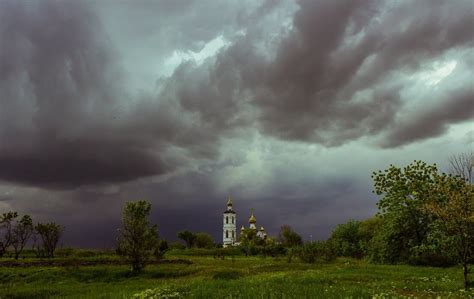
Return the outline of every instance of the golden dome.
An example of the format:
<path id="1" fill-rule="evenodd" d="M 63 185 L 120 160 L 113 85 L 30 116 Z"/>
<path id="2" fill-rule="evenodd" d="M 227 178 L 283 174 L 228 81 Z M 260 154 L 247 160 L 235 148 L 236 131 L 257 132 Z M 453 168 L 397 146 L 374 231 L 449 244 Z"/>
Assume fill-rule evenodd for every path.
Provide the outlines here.
<path id="1" fill-rule="evenodd" d="M 261 225 L 260 231 L 265 231 L 264 227 L 262 226 Z"/>
<path id="2" fill-rule="evenodd" d="M 256 218 L 253 213 L 252 213 L 249 219 L 249 223 L 256 223 Z"/>

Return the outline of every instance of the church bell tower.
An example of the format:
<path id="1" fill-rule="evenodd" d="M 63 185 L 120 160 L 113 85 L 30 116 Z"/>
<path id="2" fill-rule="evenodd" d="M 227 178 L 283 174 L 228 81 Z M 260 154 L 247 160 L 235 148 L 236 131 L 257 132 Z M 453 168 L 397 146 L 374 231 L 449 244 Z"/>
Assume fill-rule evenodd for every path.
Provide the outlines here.
<path id="1" fill-rule="evenodd" d="M 231 199 L 229 195 L 229 197 L 227 203 L 227 208 L 225 212 L 223 214 L 223 247 L 233 246 L 237 240 L 236 221 L 236 213 L 233 209 L 233 204 Z"/>

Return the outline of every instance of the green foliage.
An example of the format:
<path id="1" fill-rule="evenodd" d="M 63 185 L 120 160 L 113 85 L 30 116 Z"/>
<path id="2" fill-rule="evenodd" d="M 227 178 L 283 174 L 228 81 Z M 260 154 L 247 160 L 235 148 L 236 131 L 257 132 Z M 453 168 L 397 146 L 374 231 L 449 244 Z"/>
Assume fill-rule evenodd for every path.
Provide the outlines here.
<path id="1" fill-rule="evenodd" d="M 402 169 L 392 166 L 384 172 L 373 173 L 375 192 L 383 197 L 378 203 L 380 215 L 383 219 L 383 225 L 371 241 L 370 254 L 372 260 L 383 262 L 406 262 L 418 264 L 445 266 L 457 261 L 463 265 L 465 288 L 468 288 L 469 261 L 473 260 L 474 246 L 474 190 L 465 176 L 455 176 L 439 173 L 435 165 L 428 165 L 424 162 L 416 161 Z"/>
<path id="2" fill-rule="evenodd" d="M 253 229 L 246 229 L 241 232 L 240 241 L 240 246 L 239 246 L 243 253 L 247 256 L 251 256 L 261 254 L 265 254 L 265 248 L 267 244 L 267 240 L 260 238 L 257 234 L 257 230 Z"/>
<path id="3" fill-rule="evenodd" d="M 382 229 L 378 238 L 378 244 L 379 250 L 377 254 L 383 262 L 388 262 L 392 263 L 401 262 L 406 262 L 413 258 L 413 253 L 412 248 L 422 245 L 426 238 L 429 231 L 429 226 L 433 220 L 432 214 L 426 212 L 423 207 L 429 199 L 430 190 L 434 189 L 436 185 L 434 179 L 437 174 L 437 169 L 436 165 L 428 165 L 424 162 L 420 161 L 416 161 L 402 169 L 392 165 L 385 171 L 374 172 L 372 176 L 374 180 L 374 192 L 378 195 L 383 195 L 378 204 L 379 212 L 385 224 Z M 382 248 L 384 244 L 387 248 Z"/>
<path id="4" fill-rule="evenodd" d="M 360 248 L 363 254 L 364 258 L 370 258 L 371 251 L 374 249 L 372 248 L 374 237 L 379 233 L 383 224 L 383 218 L 375 216 L 364 220 L 360 222 L 359 228 L 359 232 L 360 242 L 359 241 Z"/>
<path id="5" fill-rule="evenodd" d="M 187 248 L 190 248 L 194 246 L 195 244 L 196 238 L 196 234 L 192 233 L 191 231 L 186 230 L 178 232 L 177 237 L 185 242 Z"/>
<path id="6" fill-rule="evenodd" d="M 64 230 L 64 228 L 58 224 L 53 222 L 47 223 L 38 223 L 35 227 L 35 232 L 41 241 L 41 245 L 38 244 L 37 248 L 40 255 L 44 257 L 50 258 L 54 258 L 54 254 L 55 250 Z"/>
<path id="7" fill-rule="evenodd" d="M 198 232 L 200 233 L 196 233 L 195 244 L 196 247 L 199 248 L 213 248 L 214 246 L 214 242 L 213 238 L 210 234 L 202 232 Z"/>
<path id="8" fill-rule="evenodd" d="M 270 256 L 274 257 L 287 255 L 286 254 L 287 250 L 282 244 L 274 242 L 266 242 L 266 245 L 263 247 L 262 252 L 264 256 Z"/>
<path id="9" fill-rule="evenodd" d="M 469 263 L 474 257 L 474 186 L 469 184 L 465 177 L 442 174 L 435 176 L 436 188 L 430 191 L 430 200 L 425 206 L 426 211 L 433 214 L 438 220 L 435 227 L 441 236 L 445 236 L 446 242 L 441 242 L 442 246 L 448 243 L 453 250 L 455 259 L 463 266 L 463 273 L 465 286 L 466 290 L 469 286 L 468 274 L 470 274 Z"/>
<path id="10" fill-rule="evenodd" d="M 257 236 L 257 231 L 254 229 L 245 229 L 245 230 L 241 232 L 240 239 L 241 246 L 251 246 L 262 245 L 258 243 L 263 243 L 261 239 Z"/>
<path id="11" fill-rule="evenodd" d="M 177 250 L 185 249 L 186 247 L 186 246 L 178 242 L 173 242 L 169 244 L 169 250 L 170 250 L 179 249 Z"/>
<path id="12" fill-rule="evenodd" d="M 430 229 L 426 239 L 420 246 L 416 246 L 412 248 L 413 255 L 409 263 L 415 265 L 421 265 L 443 267 L 451 266 L 456 264 L 455 236 L 449 236 L 444 233 L 442 228 L 443 224 L 440 220 L 435 220 L 430 225 Z"/>
<path id="13" fill-rule="evenodd" d="M 318 241 L 310 243 L 306 243 L 303 245 L 296 248 L 296 254 L 301 261 L 307 263 L 314 263 L 317 261 L 322 261 L 326 262 L 334 260 L 336 257 L 336 250 L 334 244 L 330 241 Z"/>
<path id="14" fill-rule="evenodd" d="M 282 245 L 287 248 L 300 245 L 303 243 L 302 240 L 301 236 L 294 231 L 289 225 L 285 225 L 280 228 L 280 230 L 278 238 Z"/>
<path id="15" fill-rule="evenodd" d="M 360 221 L 351 220 L 345 224 L 341 224 L 337 225 L 330 238 L 332 241 L 336 249 L 336 255 L 341 256 L 359 258 L 363 256 L 362 244 L 361 225 Z"/>
<path id="16" fill-rule="evenodd" d="M 151 209 L 151 204 L 145 201 L 138 201 L 136 202 L 127 202 L 123 211 L 122 222 L 123 222 L 118 241 L 117 253 L 127 259 L 131 264 L 133 271 L 137 272 L 143 269 L 151 256 L 156 252 L 156 248 L 158 245 L 158 233 L 156 225 L 151 226 L 148 219 Z"/>

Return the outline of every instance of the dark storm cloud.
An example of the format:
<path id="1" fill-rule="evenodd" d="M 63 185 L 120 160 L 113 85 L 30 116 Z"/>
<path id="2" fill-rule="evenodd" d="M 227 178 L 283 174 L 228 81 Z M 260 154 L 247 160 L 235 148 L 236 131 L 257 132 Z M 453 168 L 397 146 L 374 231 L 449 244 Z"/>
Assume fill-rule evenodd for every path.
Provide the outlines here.
<path id="1" fill-rule="evenodd" d="M 278 43 L 274 54 L 262 53 L 257 46 L 266 36 L 254 33 L 258 25 L 249 25 L 247 35 L 238 38 L 225 50 L 219 53 L 214 64 L 197 67 L 191 72 L 219 79 L 210 81 L 208 86 L 201 85 L 200 90 L 226 90 L 224 97 L 192 97 L 192 108 L 202 112 L 210 109 L 234 106 L 236 94 L 240 102 L 246 102 L 255 109 L 256 122 L 262 133 L 285 140 L 312 142 L 333 146 L 366 136 L 381 135 L 394 140 L 383 140 L 380 144 L 396 146 L 438 136 L 443 133 L 442 129 L 423 130 L 427 119 L 433 128 L 440 128 L 468 120 L 473 114 L 462 113 L 446 117 L 436 117 L 436 112 L 419 120 L 410 120 L 419 133 L 403 136 L 397 125 L 406 106 L 415 100 L 407 97 L 404 91 L 415 86 L 415 82 L 408 77 L 407 72 L 414 74 L 423 70 L 424 65 L 453 54 L 455 59 L 465 59 L 455 51 L 469 51 L 472 56 L 474 17 L 472 3 L 467 1 L 425 3 L 421 2 L 339 1 L 299 1 L 300 9 L 293 18 L 293 26 Z M 469 89 L 472 84 L 472 73 L 462 79 L 460 89 Z M 188 80 L 175 81 L 174 90 L 187 90 Z M 178 92 L 175 98 L 189 108 L 190 101 Z M 432 88 L 432 97 L 441 98 L 441 93 Z M 446 93 L 441 101 L 447 102 L 452 96 Z M 419 90 L 429 88 L 419 83 Z M 219 107 L 212 104 L 215 99 L 219 102 Z M 469 98 L 465 99 L 461 104 L 466 104 Z"/>
<path id="2" fill-rule="evenodd" d="M 470 1 L 440 2 L 415 2 L 349 1 L 308 1 L 298 1 L 299 8 L 289 26 L 278 24 L 281 8 L 288 4 L 270 1 L 252 6 L 252 10 L 238 9 L 235 17 L 230 6 L 199 1 L 142 1 L 133 8 L 123 3 L 109 11 L 106 5 L 83 2 L 33 1 L 0 1 L 0 32 L 2 43 L 0 52 L 0 180 L 54 188 L 71 188 L 88 184 L 103 184 L 128 181 L 143 177 L 169 174 L 179 169 L 220 158 L 223 141 L 257 130 L 265 137 L 335 146 L 366 136 L 378 136 L 380 146 L 394 147 L 441 135 L 449 126 L 473 118 L 465 107 L 472 100 L 472 71 L 467 70 L 454 91 L 433 88 L 431 97 L 435 99 L 416 119 L 405 112 L 415 94 L 404 92 L 415 84 L 408 75 L 422 71 L 425 64 L 444 59 L 458 60 L 473 53 L 473 9 Z M 127 70 L 122 69 L 119 52 L 105 31 L 94 7 L 113 18 L 107 20 L 119 28 L 135 47 L 140 47 L 141 35 L 159 42 L 166 53 L 173 49 L 186 51 L 202 49 L 207 42 L 222 34 L 230 44 L 203 62 L 184 61 L 169 77 L 158 81 L 157 91 L 144 91 L 137 96 L 127 89 Z M 137 27 L 127 28 L 124 16 L 139 20 Z"/>
<path id="3" fill-rule="evenodd" d="M 78 2 L 34 1 L 25 2 L 15 1 L 1 1 L 0 6 L 1 22 L 0 31 L 2 46 L 0 54 L 0 179 L 36 185 L 45 185 L 53 187 L 70 186 L 86 183 L 100 183 L 104 181 L 121 181 L 164 172 L 165 166 L 148 150 L 146 140 L 132 140 L 121 135 L 121 117 L 125 114 L 119 107 L 122 95 L 119 87 L 122 82 L 120 71 L 115 64 L 113 52 L 97 18 L 87 7 Z"/>
<path id="4" fill-rule="evenodd" d="M 449 94 L 449 99 L 439 104 L 427 108 L 423 111 L 417 111 L 416 115 L 411 115 L 411 118 L 405 119 L 400 123 L 396 124 L 393 129 L 389 131 L 389 135 L 385 139 L 383 146 L 390 147 L 407 144 L 419 139 L 441 135 L 447 131 L 449 124 L 461 122 L 474 117 L 474 86 L 466 86 L 466 88 L 461 90 L 457 90 Z"/>
<path id="5" fill-rule="evenodd" d="M 457 1 L 450 3 L 403 2 L 398 6 L 382 5 L 381 1 L 299 1 L 301 8 L 294 16 L 293 29 L 280 45 L 275 59 L 258 69 L 258 76 L 251 77 L 248 84 L 254 92 L 254 102 L 261 110 L 260 120 L 264 132 L 284 139 L 316 142 L 328 145 L 337 145 L 362 136 L 376 134 L 390 129 L 405 101 L 400 94 L 401 89 L 414 83 L 409 81 L 397 84 L 396 72 L 407 71 L 415 72 L 421 69 L 420 64 L 435 58 L 451 49 L 470 49 L 472 54 L 474 19 L 472 1 Z M 426 116 L 417 123 L 412 123 L 413 127 L 423 126 L 426 120 L 430 119 L 430 126 L 442 127 L 455 118 L 459 122 L 473 117 L 468 113 L 460 113 L 455 117 Z M 420 131 L 420 135 L 405 138 L 411 142 L 439 135 L 443 130 Z M 472 88 L 472 72 L 470 78 L 464 78 L 464 89 Z M 457 107 L 465 107 L 472 95 L 467 94 Z M 357 99 L 358 93 L 368 90 L 372 93 Z M 393 146 L 401 144 L 393 140 L 389 143 Z"/>
<path id="6" fill-rule="evenodd" d="M 219 104 L 218 99 L 229 96 L 231 87 L 221 86 L 213 91 L 205 89 L 219 78 L 210 78 L 204 74 L 194 73 L 184 63 L 168 81 L 159 95 L 153 94 L 131 95 L 126 88 L 126 82 L 115 50 L 96 15 L 85 2 L 29 1 L 2 1 L 0 9 L 1 19 L 0 33 L 2 42 L 0 57 L 0 179 L 8 181 L 53 188 L 70 188 L 86 184 L 97 184 L 127 181 L 146 176 L 158 175 L 170 172 L 188 162 L 181 160 L 205 157 L 211 158 L 217 155 L 217 142 L 221 131 L 228 127 L 229 117 L 235 109 L 230 105 Z M 171 90 L 175 80 L 183 80 L 189 83 L 186 87 L 175 91 Z M 197 104 L 206 101 L 207 109 L 198 109 Z M 175 4 L 165 2 L 163 9 Z"/>

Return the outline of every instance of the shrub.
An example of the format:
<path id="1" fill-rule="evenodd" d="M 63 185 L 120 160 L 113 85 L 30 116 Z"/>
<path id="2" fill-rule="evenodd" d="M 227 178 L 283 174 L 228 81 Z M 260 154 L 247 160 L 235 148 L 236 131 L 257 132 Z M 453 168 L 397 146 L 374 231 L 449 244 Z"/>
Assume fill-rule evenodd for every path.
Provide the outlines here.
<path id="1" fill-rule="evenodd" d="M 198 232 L 200 233 L 196 233 L 195 244 L 196 247 L 201 248 L 213 248 L 214 246 L 214 242 L 213 238 L 210 234 L 202 232 Z"/>
<path id="2" fill-rule="evenodd" d="M 278 238 L 281 244 L 285 247 L 289 247 L 298 246 L 302 244 L 302 240 L 301 236 L 294 231 L 289 225 L 285 225 L 280 228 L 280 230 Z"/>
<path id="3" fill-rule="evenodd" d="M 172 242 L 174 243 L 170 243 L 168 247 L 169 250 L 180 249 L 185 249 L 186 247 L 186 246 L 178 242 Z"/>
<path id="4" fill-rule="evenodd" d="M 329 241 L 319 241 L 311 243 L 307 243 L 295 249 L 296 250 L 296 254 L 302 262 L 311 263 L 318 261 L 331 261 L 336 258 L 336 254 L 334 249 L 334 245 Z"/>
<path id="5" fill-rule="evenodd" d="M 361 258 L 363 254 L 361 247 L 361 235 L 360 230 L 361 222 L 359 221 L 352 220 L 344 224 L 337 225 L 330 238 L 334 244 L 337 255 L 347 257 Z"/>

